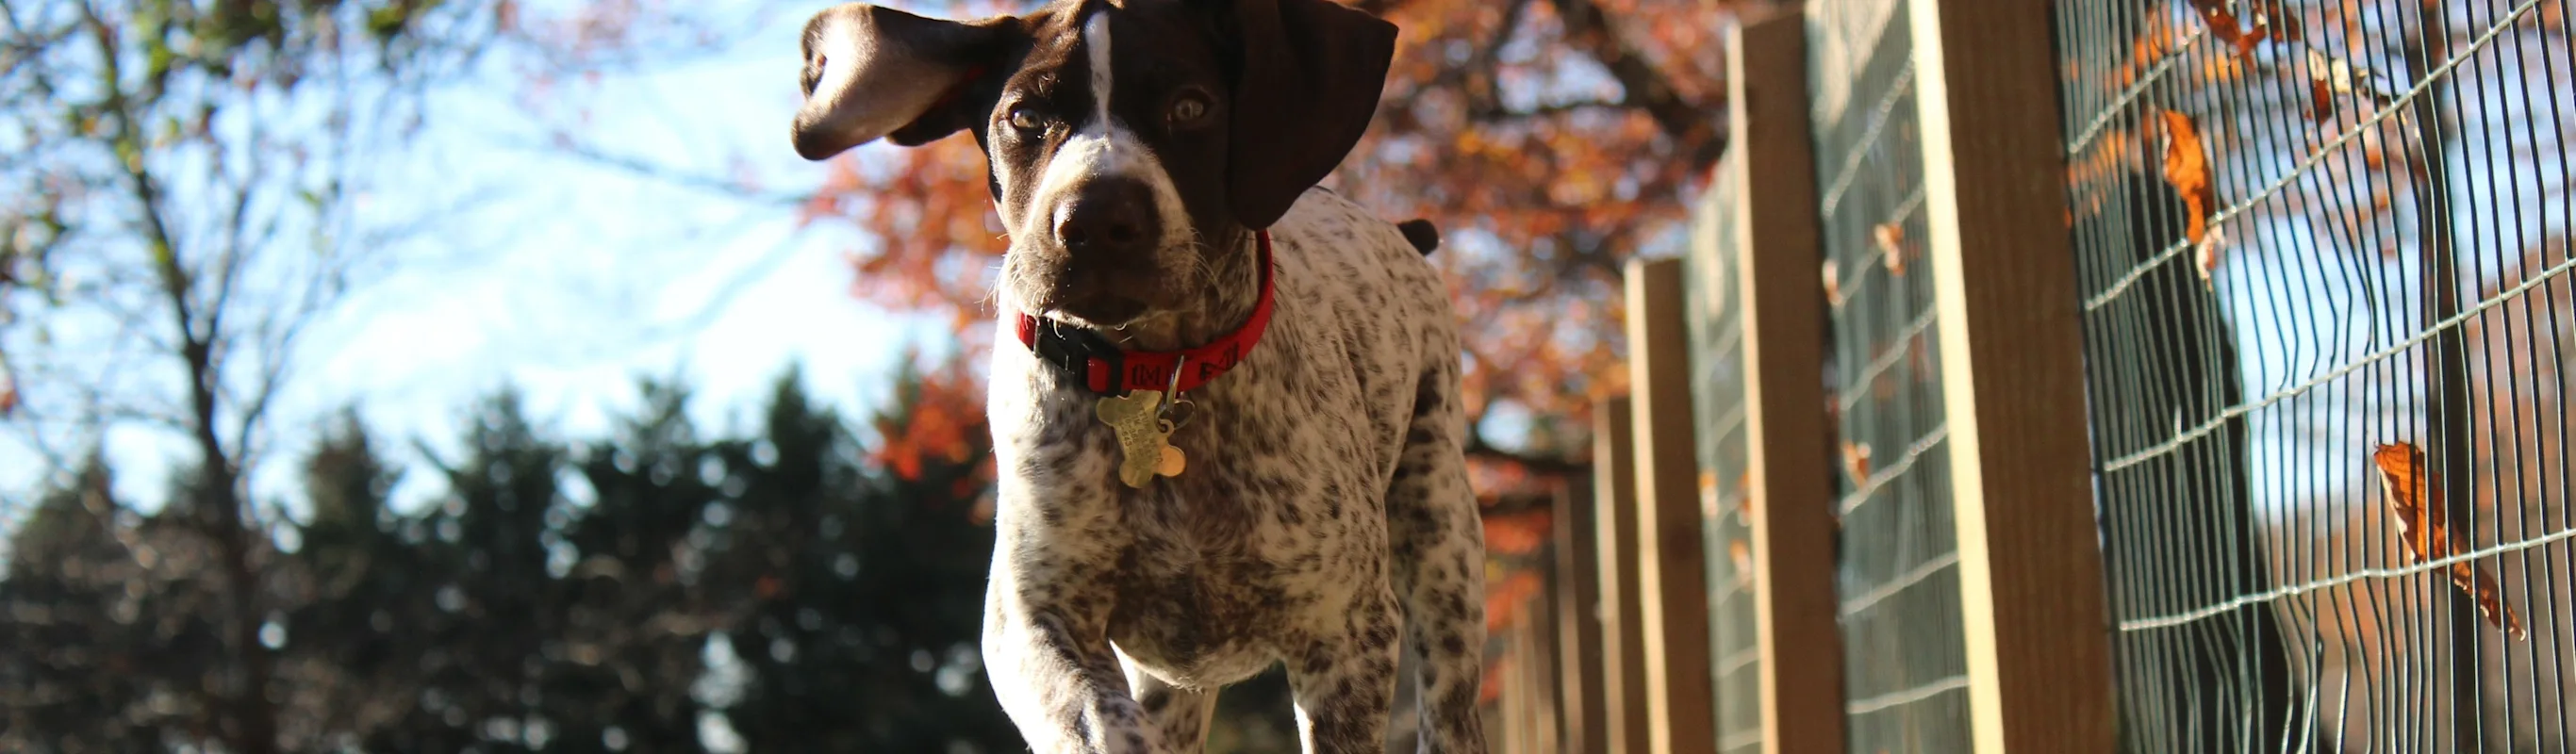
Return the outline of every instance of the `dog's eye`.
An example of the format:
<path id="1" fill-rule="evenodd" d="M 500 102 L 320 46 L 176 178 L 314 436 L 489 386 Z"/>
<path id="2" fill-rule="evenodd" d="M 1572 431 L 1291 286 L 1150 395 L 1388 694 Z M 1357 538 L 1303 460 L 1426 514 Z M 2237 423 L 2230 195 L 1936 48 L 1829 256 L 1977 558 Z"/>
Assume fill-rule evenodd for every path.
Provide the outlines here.
<path id="1" fill-rule="evenodd" d="M 1185 125 L 1195 123 L 1206 115 L 1210 105 L 1204 96 L 1193 93 L 1180 96 L 1171 105 L 1168 118 L 1176 125 Z"/>
<path id="2" fill-rule="evenodd" d="M 1048 125 L 1046 117 L 1035 109 L 1028 106 L 1020 106 L 1012 109 L 1008 115 L 1008 122 L 1013 128 L 1025 131 L 1036 131 L 1043 130 Z"/>

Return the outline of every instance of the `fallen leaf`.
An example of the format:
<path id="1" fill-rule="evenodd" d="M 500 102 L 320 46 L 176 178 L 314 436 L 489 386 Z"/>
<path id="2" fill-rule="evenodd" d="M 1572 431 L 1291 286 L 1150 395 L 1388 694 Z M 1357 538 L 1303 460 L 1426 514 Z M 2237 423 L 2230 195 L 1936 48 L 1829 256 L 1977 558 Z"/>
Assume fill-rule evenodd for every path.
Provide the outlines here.
<path id="1" fill-rule="evenodd" d="M 1821 272 L 1826 299 L 1829 305 L 1835 307 L 1840 307 L 1844 301 L 1839 285 L 1838 263 L 1834 260 L 1828 259 L 1823 262 Z"/>
<path id="2" fill-rule="evenodd" d="M 1872 451 L 1870 446 L 1846 441 L 1840 445 L 1846 472 L 1856 485 L 1866 483 L 1870 476 Z"/>
<path id="3" fill-rule="evenodd" d="M 2207 233 L 2208 219 L 2215 202 L 2207 158 L 2195 126 L 2189 116 L 2172 110 L 2161 110 L 2165 136 L 2165 146 L 2162 165 L 2164 177 L 2180 194 L 2188 209 L 2186 237 L 2193 244 L 2202 244 Z"/>
<path id="4" fill-rule="evenodd" d="M 2411 444 L 2401 442 L 2375 446 L 2373 458 L 2390 513 L 2397 519 L 2401 540 L 2411 562 L 2424 564 L 2453 556 L 2453 533 L 2448 529 L 2441 494 L 2424 463 L 2422 452 Z M 2501 592 L 2492 576 L 2478 569 L 2474 560 L 2450 564 L 2449 575 L 2455 586 L 2473 597 L 2481 616 L 2514 639 L 2528 639 L 2517 614 L 2503 600 Z"/>
<path id="5" fill-rule="evenodd" d="M 1904 232 L 1902 227 L 1899 223 L 1890 222 L 1875 226 L 1873 235 L 1884 256 L 1884 262 L 1891 274 L 1900 277 L 1905 274 L 1905 265 L 1903 248 Z"/>
<path id="6" fill-rule="evenodd" d="M 1738 583 L 1749 582 L 1752 573 L 1753 565 L 1750 556 L 1749 547 L 1745 541 L 1740 539 L 1730 539 L 1728 547 L 1730 558 L 1734 568 L 1734 574 Z"/>
<path id="7" fill-rule="evenodd" d="M 1737 497 L 1735 503 L 1736 513 L 1741 521 L 1750 522 L 1750 492 L 1749 471 L 1739 475 L 1735 485 Z"/>

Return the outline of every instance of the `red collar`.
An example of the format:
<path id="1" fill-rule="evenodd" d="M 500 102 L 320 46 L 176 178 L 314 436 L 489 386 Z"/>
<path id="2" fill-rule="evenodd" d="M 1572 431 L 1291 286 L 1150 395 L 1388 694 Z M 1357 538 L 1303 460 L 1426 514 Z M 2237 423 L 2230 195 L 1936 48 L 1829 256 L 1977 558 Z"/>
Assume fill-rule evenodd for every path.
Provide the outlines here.
<path id="1" fill-rule="evenodd" d="M 1022 313 L 1016 320 L 1016 336 L 1044 361 L 1082 379 L 1087 388 L 1098 394 L 1122 396 L 1133 390 L 1185 392 L 1204 386 L 1240 363 L 1262 337 L 1273 313 L 1273 262 L 1270 235 L 1264 230 L 1257 233 L 1261 268 L 1259 297 L 1248 319 L 1233 332 L 1198 347 L 1174 351 L 1148 352 L 1122 350 L 1094 331 L 1044 322 L 1038 316 Z M 1174 367 L 1182 367 L 1175 382 Z"/>

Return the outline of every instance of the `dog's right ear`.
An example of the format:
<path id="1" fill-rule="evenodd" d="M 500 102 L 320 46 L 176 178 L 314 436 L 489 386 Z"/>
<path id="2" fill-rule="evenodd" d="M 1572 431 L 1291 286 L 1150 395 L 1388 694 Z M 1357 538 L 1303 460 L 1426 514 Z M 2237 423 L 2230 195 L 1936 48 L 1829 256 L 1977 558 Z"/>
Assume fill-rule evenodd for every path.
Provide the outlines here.
<path id="1" fill-rule="evenodd" d="M 873 5 L 850 3 L 823 10 L 807 23 L 802 42 L 805 62 L 801 79 L 807 99 L 793 120 L 792 139 L 799 156 L 819 161 L 887 135 L 906 147 L 924 144 L 980 122 L 982 115 L 966 113 L 956 94 L 992 71 L 1019 19 L 1005 16 L 964 23 L 923 17 Z"/>

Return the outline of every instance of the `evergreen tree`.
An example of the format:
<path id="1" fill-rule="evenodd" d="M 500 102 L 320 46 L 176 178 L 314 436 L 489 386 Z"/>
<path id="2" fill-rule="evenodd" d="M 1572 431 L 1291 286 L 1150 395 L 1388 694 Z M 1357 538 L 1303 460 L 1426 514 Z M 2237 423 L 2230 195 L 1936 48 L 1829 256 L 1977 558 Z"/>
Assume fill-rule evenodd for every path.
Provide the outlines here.
<path id="1" fill-rule="evenodd" d="M 985 576 L 993 549 L 984 465 L 990 452 L 981 442 L 964 458 L 940 458 L 918 466 L 913 475 L 862 471 L 855 443 L 837 415 L 815 406 L 792 373 L 777 382 L 760 440 L 731 450 L 730 465 L 739 471 L 738 517 L 727 563 L 758 600 L 745 622 L 728 636 L 750 673 L 727 717 L 754 751 L 1015 752 L 1026 748 L 996 703 L 980 662 L 979 644 Z M 881 435 L 899 435 L 920 405 L 920 375 L 908 370 L 898 378 L 897 404 L 880 416 Z"/>
<path id="2" fill-rule="evenodd" d="M 210 551 L 187 527 L 139 516 L 113 499 L 109 470 L 94 457 L 68 487 L 48 492 L 12 539 L 7 574 L 0 582 L 0 712 L 0 751 L 61 753 L 145 751 L 182 743 L 204 743 L 220 722 L 228 675 L 218 623 L 220 585 L 206 583 Z"/>
<path id="3" fill-rule="evenodd" d="M 542 657 L 547 670 L 540 688 L 557 740 L 547 751 L 699 752 L 698 716 L 704 707 L 690 692 L 705 670 L 701 652 L 709 635 L 729 623 L 710 599 L 704 572 L 712 535 L 709 520 L 719 523 L 729 514 L 716 500 L 723 469 L 686 417 L 687 389 L 649 381 L 641 385 L 645 406 L 606 440 L 588 444 L 573 465 L 596 498 L 572 517 L 562 536 L 575 559 L 553 608 L 564 613 Z"/>

